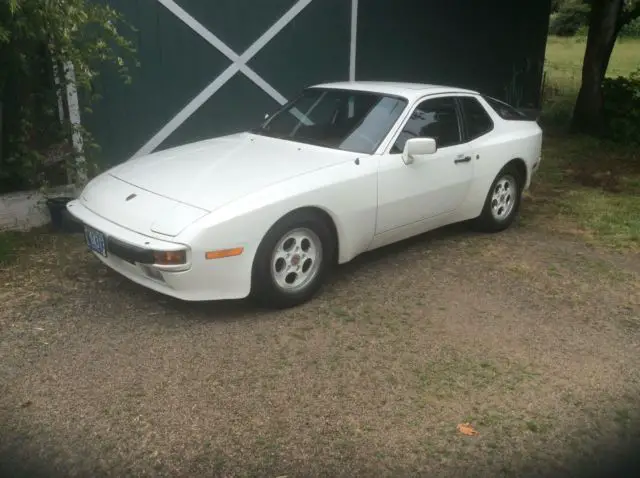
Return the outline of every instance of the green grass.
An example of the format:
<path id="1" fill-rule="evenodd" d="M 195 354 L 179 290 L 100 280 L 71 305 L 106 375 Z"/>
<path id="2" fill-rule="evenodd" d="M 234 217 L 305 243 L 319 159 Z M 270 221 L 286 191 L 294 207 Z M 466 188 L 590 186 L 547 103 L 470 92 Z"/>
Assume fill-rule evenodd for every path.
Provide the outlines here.
<path id="1" fill-rule="evenodd" d="M 576 219 L 581 227 L 593 234 L 599 242 L 617 248 L 623 248 L 627 246 L 640 246 L 640 196 L 632 194 L 621 194 L 615 195 L 600 191 L 583 189 L 570 191 L 560 204 L 565 214 Z"/>
<path id="2" fill-rule="evenodd" d="M 591 241 L 614 248 L 633 249 L 640 248 L 640 153 L 630 148 L 589 137 L 548 135 L 545 139 L 542 164 L 531 191 L 534 201 L 540 201 L 530 210 L 534 220 L 538 218 L 540 224 L 554 230 L 559 226 L 584 234 Z"/>

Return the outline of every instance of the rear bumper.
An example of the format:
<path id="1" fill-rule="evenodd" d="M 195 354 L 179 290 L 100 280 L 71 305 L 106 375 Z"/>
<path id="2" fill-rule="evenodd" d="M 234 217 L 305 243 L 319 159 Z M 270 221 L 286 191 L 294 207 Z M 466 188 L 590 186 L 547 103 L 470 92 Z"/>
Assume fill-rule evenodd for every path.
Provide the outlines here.
<path id="1" fill-rule="evenodd" d="M 202 301 L 245 298 L 250 292 L 250 270 L 246 265 L 247 259 L 241 256 L 215 260 L 205 260 L 203 251 L 190 245 L 176 242 L 164 241 L 126 229 L 94 213 L 75 199 L 67 205 L 68 211 L 81 223 L 107 235 L 107 257 L 93 253 L 102 263 L 134 282 L 160 293 L 186 301 Z M 173 271 L 154 266 L 152 258 L 152 250 L 175 250 L 188 247 L 188 266 L 186 270 Z"/>

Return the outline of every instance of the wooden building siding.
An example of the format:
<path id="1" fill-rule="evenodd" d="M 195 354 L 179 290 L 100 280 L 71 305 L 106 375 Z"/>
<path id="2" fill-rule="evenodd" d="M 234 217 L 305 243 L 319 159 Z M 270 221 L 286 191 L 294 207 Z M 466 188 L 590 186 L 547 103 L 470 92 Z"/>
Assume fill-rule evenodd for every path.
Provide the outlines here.
<path id="1" fill-rule="evenodd" d="M 95 82 L 95 89 L 104 99 L 83 120 L 94 133 L 103 150 L 101 158 L 104 166 L 115 164 L 135 155 L 246 129 L 260 122 L 264 116 L 309 84 L 350 79 L 414 81 L 447 84 L 472 88 L 530 107 L 538 106 L 550 5 L 549 0 L 446 0 L 225 0 L 100 0 L 121 11 L 138 30 L 134 37 L 141 66 L 134 74 L 132 85 L 124 85 L 108 70 Z"/>

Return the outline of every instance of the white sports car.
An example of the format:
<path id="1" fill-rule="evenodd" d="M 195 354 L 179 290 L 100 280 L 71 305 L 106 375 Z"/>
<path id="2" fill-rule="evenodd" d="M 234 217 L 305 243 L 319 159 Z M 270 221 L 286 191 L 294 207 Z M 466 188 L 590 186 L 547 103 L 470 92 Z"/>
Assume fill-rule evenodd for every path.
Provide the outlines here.
<path id="1" fill-rule="evenodd" d="M 207 140 L 131 159 L 93 178 L 77 199 L 68 203 L 68 211 L 85 226 L 87 245 L 103 263 L 139 284 L 180 299 L 194 301 L 253 297 L 272 307 L 291 307 L 307 301 L 317 292 L 334 264 L 347 262 L 362 253 L 452 223 L 471 220 L 485 231 L 499 231 L 509 227 L 518 211 L 523 190 L 528 188 L 541 160 L 542 132 L 538 124 L 507 104 L 470 90 L 432 85 L 383 82 L 345 82 L 311 86 L 252 131 Z"/>

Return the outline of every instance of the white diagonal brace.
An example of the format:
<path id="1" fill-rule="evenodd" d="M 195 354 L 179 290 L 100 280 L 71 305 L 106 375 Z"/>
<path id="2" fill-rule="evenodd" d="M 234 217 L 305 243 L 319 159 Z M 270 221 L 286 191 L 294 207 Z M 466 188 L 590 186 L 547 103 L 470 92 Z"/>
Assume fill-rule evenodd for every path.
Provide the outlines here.
<path id="1" fill-rule="evenodd" d="M 245 75 L 280 104 L 287 103 L 286 99 L 246 64 L 254 56 L 301 12 L 313 0 L 300 0 L 250 46 L 242 55 L 238 55 L 230 48 L 186 11 L 176 4 L 174 0 L 157 0 L 204 39 L 226 56 L 233 62 L 228 68 L 191 101 L 137 152 L 133 157 L 150 153 L 156 148 L 240 70 Z"/>
<path id="2" fill-rule="evenodd" d="M 226 56 L 232 61 L 237 61 L 238 55 L 215 35 L 212 33 L 203 25 L 181 7 L 176 4 L 174 0 L 156 0 L 195 32 Z"/>
<path id="3" fill-rule="evenodd" d="M 134 157 L 151 153 L 211 97 L 217 91 L 239 71 L 237 64 L 233 63 L 229 67 L 194 98 L 157 133 L 134 155 Z"/>

